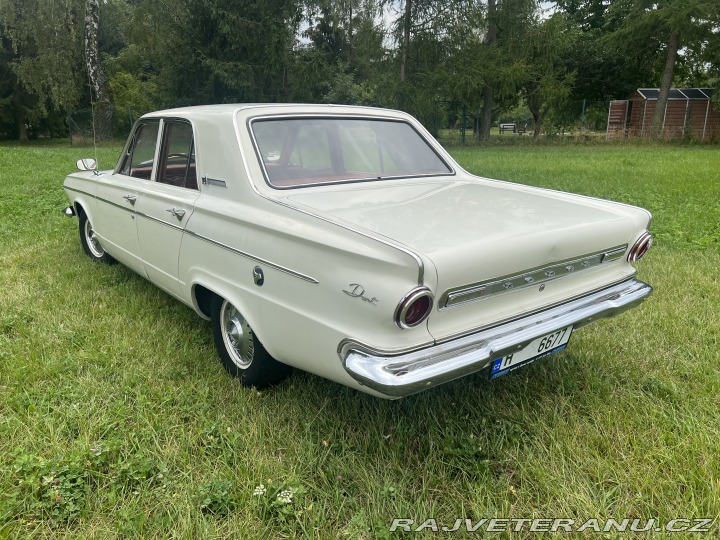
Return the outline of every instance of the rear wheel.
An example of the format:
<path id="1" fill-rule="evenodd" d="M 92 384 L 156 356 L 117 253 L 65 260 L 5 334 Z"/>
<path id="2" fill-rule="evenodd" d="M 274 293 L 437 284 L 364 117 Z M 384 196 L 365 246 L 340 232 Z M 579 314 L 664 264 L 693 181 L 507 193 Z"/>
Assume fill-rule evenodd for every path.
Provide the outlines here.
<path id="1" fill-rule="evenodd" d="M 83 210 L 78 211 L 80 239 L 83 249 L 90 259 L 96 262 L 100 262 L 106 264 L 114 264 L 117 262 L 113 257 L 106 253 L 100 242 L 94 230 L 90 221 Z"/>
<path id="2" fill-rule="evenodd" d="M 247 387 L 255 387 L 259 389 L 279 383 L 287 377 L 291 371 L 290 367 L 277 361 L 267 352 L 254 333 L 244 316 L 228 301 L 218 296 L 214 296 L 211 308 L 211 315 L 215 344 L 223 364 L 227 371 L 234 376 L 239 378 L 242 384 Z"/>

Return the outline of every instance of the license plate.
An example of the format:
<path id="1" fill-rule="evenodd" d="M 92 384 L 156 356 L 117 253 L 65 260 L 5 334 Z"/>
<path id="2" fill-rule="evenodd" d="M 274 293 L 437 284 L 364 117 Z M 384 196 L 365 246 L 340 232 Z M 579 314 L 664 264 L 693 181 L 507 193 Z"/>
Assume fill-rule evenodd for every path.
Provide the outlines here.
<path id="1" fill-rule="evenodd" d="M 490 375 L 490 379 L 494 379 L 504 375 L 514 370 L 529 364 L 537 360 L 558 352 L 562 350 L 566 347 L 572 332 L 572 325 L 561 329 L 536 339 L 519 351 L 494 360 L 491 366 Z"/>

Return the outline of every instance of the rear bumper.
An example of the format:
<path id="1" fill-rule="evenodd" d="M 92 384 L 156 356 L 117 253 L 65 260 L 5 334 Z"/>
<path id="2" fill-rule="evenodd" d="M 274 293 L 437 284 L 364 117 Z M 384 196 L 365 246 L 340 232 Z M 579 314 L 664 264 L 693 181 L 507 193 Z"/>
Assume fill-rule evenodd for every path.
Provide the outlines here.
<path id="1" fill-rule="evenodd" d="M 638 280 L 632 279 L 540 312 L 454 340 L 403 354 L 392 354 L 375 351 L 349 341 L 341 347 L 340 353 L 345 371 L 358 382 L 388 397 L 394 398 L 406 396 L 486 368 L 496 359 L 521 349 L 537 338 L 571 325 L 576 329 L 599 319 L 612 317 L 642 303 L 652 293 L 652 287 Z"/>

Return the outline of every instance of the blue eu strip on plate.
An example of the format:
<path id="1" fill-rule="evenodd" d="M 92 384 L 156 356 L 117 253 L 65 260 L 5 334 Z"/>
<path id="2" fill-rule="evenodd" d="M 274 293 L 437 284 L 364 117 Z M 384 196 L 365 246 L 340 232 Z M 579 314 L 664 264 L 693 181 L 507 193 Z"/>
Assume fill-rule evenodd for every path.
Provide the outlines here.
<path id="1" fill-rule="evenodd" d="M 491 366 L 490 375 L 490 379 L 495 379 L 508 373 L 542 358 L 552 355 L 562 350 L 566 347 L 572 332 L 572 325 L 537 338 L 519 351 L 494 360 Z"/>

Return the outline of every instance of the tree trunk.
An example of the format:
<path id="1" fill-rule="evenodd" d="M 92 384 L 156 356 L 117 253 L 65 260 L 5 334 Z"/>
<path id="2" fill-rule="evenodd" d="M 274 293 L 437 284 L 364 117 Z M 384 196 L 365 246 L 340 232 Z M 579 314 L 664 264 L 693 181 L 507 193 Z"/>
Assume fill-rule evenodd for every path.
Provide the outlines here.
<path id="1" fill-rule="evenodd" d="M 479 139 L 484 140 L 489 140 L 492 120 L 492 113 L 494 93 L 491 82 L 487 82 L 484 91 L 482 112 L 479 130 Z M 486 45 L 491 48 L 495 43 L 497 39 L 497 27 L 495 23 L 496 5 L 496 0 L 488 0 L 488 30 L 486 38 Z"/>
<path id="2" fill-rule="evenodd" d="M 669 37 L 668 46 L 667 57 L 658 98 L 652 120 L 650 134 L 651 138 L 660 138 L 662 135 L 666 109 L 670 90 L 672 83 L 679 45 L 679 35 L 672 30 Z"/>
<path id="3" fill-rule="evenodd" d="M 21 142 L 28 142 L 28 136 L 26 122 L 26 118 L 22 107 L 16 108 L 16 120 L 18 139 Z"/>
<path id="4" fill-rule="evenodd" d="M 16 87 L 12 100 L 15 116 L 15 120 L 18 140 L 21 142 L 28 142 L 28 137 L 26 121 L 27 119 L 25 109 L 23 105 L 23 101 L 20 94 L 20 89 Z"/>
<path id="5" fill-rule="evenodd" d="M 85 20 L 85 51 L 87 68 L 93 95 L 95 108 L 93 122 L 95 137 L 101 140 L 106 140 L 112 137 L 112 108 L 106 88 L 106 82 L 99 62 L 98 43 L 98 33 L 100 16 L 99 9 L 99 0 L 87 0 Z"/>
<path id="6" fill-rule="evenodd" d="M 539 112 L 533 112 L 534 126 L 533 139 L 537 140 L 542 133 L 543 129 L 544 119 L 543 115 Z"/>
<path id="7" fill-rule="evenodd" d="M 405 7 L 403 19 L 403 31 L 402 52 L 402 56 L 400 70 L 400 80 L 404 81 L 406 77 L 409 54 L 410 38 L 412 19 L 411 20 L 412 0 L 405 0 Z"/>
<path id="8" fill-rule="evenodd" d="M 544 119 L 544 113 L 539 100 L 536 96 L 530 95 L 527 100 L 528 107 L 533 117 L 534 123 L 534 128 L 533 137 L 536 141 L 542 133 L 543 129 Z"/>

